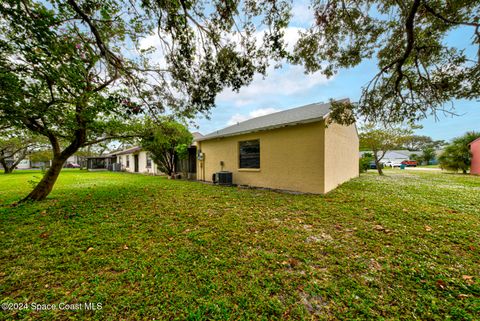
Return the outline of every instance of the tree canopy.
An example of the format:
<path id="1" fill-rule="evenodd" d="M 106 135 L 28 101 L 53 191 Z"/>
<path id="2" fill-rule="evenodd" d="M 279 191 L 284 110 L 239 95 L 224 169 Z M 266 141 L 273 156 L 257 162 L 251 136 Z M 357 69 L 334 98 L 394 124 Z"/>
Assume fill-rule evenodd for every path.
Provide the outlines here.
<path id="1" fill-rule="evenodd" d="M 0 121 L 20 129 L 26 129 L 48 138 L 53 150 L 52 165 L 38 185 L 26 199 L 43 200 L 51 190 L 66 159 L 80 148 L 108 140 L 138 135 L 138 118 L 148 113 L 154 117 L 166 112 L 179 116 L 191 117 L 198 112 L 206 113 L 213 107 L 216 94 L 226 87 L 237 89 L 249 83 L 256 72 L 264 72 L 269 62 L 268 57 L 280 57 L 283 53 L 281 30 L 288 19 L 288 1 L 275 1 L 219 2 L 207 7 L 201 1 L 98 1 L 33 1 L 7 0 L 0 3 L 0 117 Z M 159 41 L 161 49 L 157 50 L 144 45 L 144 41 L 153 36 Z M 258 22 L 266 28 L 262 40 L 258 41 L 255 33 Z M 66 147 L 61 147 L 60 141 L 67 141 Z"/>
<path id="2" fill-rule="evenodd" d="M 423 135 L 413 135 L 404 143 L 403 148 L 406 148 L 411 151 L 422 151 L 427 148 L 439 149 L 440 148 L 447 144 L 444 140 L 433 140 L 431 137 Z"/>
<path id="3" fill-rule="evenodd" d="M 66 159 L 79 149 L 100 142 L 138 135 L 138 121 L 147 114 L 154 118 L 165 113 L 178 117 L 192 117 L 198 113 L 207 114 L 215 104 L 215 96 L 226 88 L 236 90 L 250 83 L 256 73 L 265 74 L 268 64 L 280 62 L 286 57 L 292 62 L 305 65 L 307 72 L 319 70 L 331 77 L 339 68 L 349 68 L 375 56 L 378 60 L 379 73 L 363 89 L 363 94 L 358 104 L 335 103 L 331 116 L 342 123 L 353 122 L 355 114 L 363 115 L 370 121 L 398 122 L 418 120 L 431 112 L 448 109 L 446 104 L 456 98 L 474 99 L 479 97 L 479 51 L 463 50 L 447 43 L 444 38 L 455 28 L 461 27 L 472 34 L 472 45 L 478 49 L 480 38 L 478 13 L 480 8 L 478 1 L 456 1 L 452 2 L 417 0 L 407 3 L 384 0 L 375 1 L 311 0 L 316 20 L 313 26 L 302 34 L 292 53 L 288 51 L 283 37 L 291 16 L 291 2 L 287 0 L 205 1 L 87 0 L 4 0 L 0 5 L 0 123 L 45 136 L 49 141 L 53 151 L 52 165 L 38 185 L 26 199 L 41 200 L 50 192 Z"/>
<path id="4" fill-rule="evenodd" d="M 452 140 L 451 144 L 447 146 L 439 157 L 439 161 L 441 168 L 457 172 L 458 171 L 462 171 L 465 175 L 470 167 L 472 155 L 471 154 L 469 144 L 476 139 L 480 137 L 480 132 L 468 132 L 464 135 L 456 138 Z"/>
<path id="5" fill-rule="evenodd" d="M 392 150 L 398 146 L 401 146 L 410 138 L 413 133 L 412 129 L 407 127 L 393 126 L 384 127 L 373 124 L 367 124 L 359 129 L 360 133 L 359 135 L 360 139 L 360 146 L 367 148 L 372 152 L 373 159 L 376 165 L 379 174 L 383 176 L 382 166 L 381 162 L 385 155 L 390 150 Z"/>
<path id="6" fill-rule="evenodd" d="M 312 6 L 315 16 L 314 25 L 303 33 L 295 48 L 293 62 L 304 64 L 308 72 L 320 70 L 329 77 L 340 69 L 353 67 L 368 59 L 376 58 L 378 68 L 375 76 L 362 89 L 362 96 L 357 104 L 335 104 L 337 111 L 332 115 L 343 115 L 345 111 L 354 111 L 372 122 L 379 121 L 394 123 L 405 121 L 417 121 L 433 113 L 453 111 L 453 99 L 477 99 L 480 95 L 480 2 L 472 0 L 444 1 L 438 0 L 391 1 L 387 0 L 372 1 L 368 0 L 351 1 L 338 0 L 312 0 Z M 471 35 L 471 46 L 459 47 L 456 43 L 448 42 L 447 38 L 450 33 L 461 27 L 463 32 Z M 353 117 L 337 117 L 340 122 L 353 122 Z"/>
<path id="7" fill-rule="evenodd" d="M 153 126 L 144 136 L 141 143 L 143 148 L 148 151 L 152 159 L 157 165 L 162 172 L 170 176 L 174 174 L 176 170 L 175 168 L 176 158 L 181 157 L 181 153 L 185 152 L 185 148 L 191 144 L 193 139 L 192 135 L 185 126 L 175 121 L 165 119 L 165 120 Z"/>

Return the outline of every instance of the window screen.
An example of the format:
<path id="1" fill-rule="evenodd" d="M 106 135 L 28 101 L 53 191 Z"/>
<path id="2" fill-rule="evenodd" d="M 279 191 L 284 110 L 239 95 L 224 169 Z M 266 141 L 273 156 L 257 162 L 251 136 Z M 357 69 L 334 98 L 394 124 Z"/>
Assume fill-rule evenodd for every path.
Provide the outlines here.
<path id="1" fill-rule="evenodd" d="M 150 156 L 147 152 L 146 161 L 146 166 L 147 168 L 151 168 L 151 165 L 152 161 Z"/>
<path id="2" fill-rule="evenodd" d="M 259 140 L 252 140 L 250 141 L 243 141 L 239 143 L 239 168 L 255 168 L 260 169 L 260 144 Z"/>

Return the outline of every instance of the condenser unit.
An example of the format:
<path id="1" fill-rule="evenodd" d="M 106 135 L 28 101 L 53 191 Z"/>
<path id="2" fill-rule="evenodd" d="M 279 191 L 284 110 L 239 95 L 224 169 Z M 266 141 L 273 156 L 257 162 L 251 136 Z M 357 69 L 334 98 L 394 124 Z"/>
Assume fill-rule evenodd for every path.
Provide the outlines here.
<path id="1" fill-rule="evenodd" d="M 225 171 L 222 171 L 214 173 L 213 177 L 213 181 L 215 184 L 229 186 L 233 184 L 232 172 Z"/>

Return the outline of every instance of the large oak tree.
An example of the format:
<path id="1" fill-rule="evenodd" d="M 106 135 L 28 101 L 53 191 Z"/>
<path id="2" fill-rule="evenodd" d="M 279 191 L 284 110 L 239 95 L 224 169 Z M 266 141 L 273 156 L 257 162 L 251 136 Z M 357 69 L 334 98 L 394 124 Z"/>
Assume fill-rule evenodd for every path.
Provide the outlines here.
<path id="1" fill-rule="evenodd" d="M 354 117 L 341 117 L 345 110 L 353 110 L 371 122 L 380 121 L 387 123 L 402 122 L 406 120 L 415 121 L 439 112 L 454 113 L 452 100 L 457 99 L 478 99 L 480 95 L 480 2 L 476 0 L 418 0 L 402 1 L 380 0 L 312 0 L 311 8 L 314 12 L 315 20 L 313 26 L 303 33 L 295 48 L 294 61 L 305 65 L 307 71 L 314 72 L 320 70 L 329 77 L 342 68 L 351 68 L 368 59 L 375 59 L 377 66 L 376 74 L 368 83 L 363 86 L 361 98 L 357 104 L 334 104 L 337 110 L 331 115 L 336 115 L 339 121 L 348 123 L 354 121 Z M 465 37 L 469 37 L 470 45 L 459 45 L 458 41 L 448 40 L 448 36 L 459 28 Z"/>
<path id="2" fill-rule="evenodd" d="M 51 166 L 42 179 L 25 200 L 42 200 L 50 193 L 66 159 L 81 148 L 100 142 L 138 134 L 134 123 L 143 115 L 150 114 L 154 117 L 165 112 L 182 117 L 191 117 L 199 112 L 207 113 L 214 106 L 216 94 L 227 87 L 236 90 L 249 83 L 256 72 L 264 73 L 271 57 L 280 59 L 285 53 L 282 41 L 282 28 L 286 26 L 289 9 L 288 1 L 218 1 L 207 5 L 202 1 L 185 1 L 79 0 L 57 1 L 7 0 L 0 3 L 0 121 L 20 129 L 27 129 L 48 139 L 54 152 Z M 145 47 L 144 40 L 154 36 L 160 45 L 158 49 Z M 256 28 L 263 25 L 263 35 L 260 40 Z M 60 142 L 66 142 L 65 148 Z"/>

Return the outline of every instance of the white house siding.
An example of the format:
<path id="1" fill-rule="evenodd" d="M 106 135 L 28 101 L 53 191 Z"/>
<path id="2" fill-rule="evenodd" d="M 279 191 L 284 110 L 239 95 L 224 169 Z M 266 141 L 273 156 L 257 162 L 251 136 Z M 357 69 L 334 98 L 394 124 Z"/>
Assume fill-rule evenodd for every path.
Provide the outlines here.
<path id="1" fill-rule="evenodd" d="M 66 161 L 65 164 L 73 163 L 76 164 L 80 164 L 81 160 L 79 156 L 75 155 L 70 156 Z"/>
<path id="2" fill-rule="evenodd" d="M 401 163 L 402 161 L 411 160 L 411 156 L 414 154 L 420 155 L 422 153 L 420 152 L 415 152 L 399 150 L 397 151 L 387 151 L 381 161 L 383 163 L 391 162 L 396 163 Z M 360 158 L 361 156 L 362 158 L 363 154 L 368 153 L 373 154 L 373 152 L 369 151 L 364 151 L 360 152 Z M 378 152 L 381 156 L 382 151 Z"/>
<path id="3" fill-rule="evenodd" d="M 27 157 L 27 159 L 25 159 L 21 161 L 20 162 L 16 167 L 18 169 L 30 169 L 31 167 L 30 161 Z"/>
<path id="4" fill-rule="evenodd" d="M 117 161 L 121 163 L 123 169 L 128 172 L 135 172 L 135 164 L 134 155 L 137 154 L 138 156 L 138 172 L 146 174 L 158 174 L 157 167 L 153 161 L 151 161 L 151 167 L 147 167 L 147 152 L 143 151 L 138 152 L 124 155 L 119 155 Z M 126 160 L 129 159 L 129 162 Z M 127 165 L 128 162 L 128 167 Z"/>

